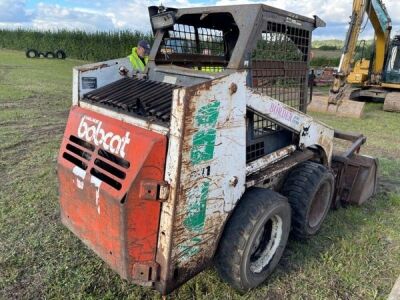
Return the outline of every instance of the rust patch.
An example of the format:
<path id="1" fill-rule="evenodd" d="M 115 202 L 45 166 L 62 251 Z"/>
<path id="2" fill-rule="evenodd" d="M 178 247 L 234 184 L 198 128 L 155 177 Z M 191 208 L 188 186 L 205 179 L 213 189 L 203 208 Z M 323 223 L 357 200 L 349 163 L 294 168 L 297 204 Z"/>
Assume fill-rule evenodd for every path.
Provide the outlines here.
<path id="1" fill-rule="evenodd" d="M 104 68 L 109 67 L 109 65 L 104 63 L 103 64 L 89 67 L 83 67 L 79 68 L 79 71 L 82 73 L 88 72 L 89 71 L 96 70 Z"/>

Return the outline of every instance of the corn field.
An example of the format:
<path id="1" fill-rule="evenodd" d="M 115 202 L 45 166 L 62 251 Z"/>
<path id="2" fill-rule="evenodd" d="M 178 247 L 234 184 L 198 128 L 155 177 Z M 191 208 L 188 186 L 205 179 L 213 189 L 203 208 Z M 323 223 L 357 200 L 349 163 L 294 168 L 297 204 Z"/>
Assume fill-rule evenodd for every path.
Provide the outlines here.
<path id="1" fill-rule="evenodd" d="M 145 39 L 152 43 L 153 37 L 151 33 L 144 33 L 137 31 L 126 31 L 98 32 L 92 33 L 81 31 L 70 31 L 66 30 L 52 31 L 39 31 L 28 29 L 20 29 L 14 30 L 4 29 L 0 29 L 0 48 L 20 50 L 35 49 L 40 52 L 55 51 L 59 49 L 63 49 L 69 58 L 73 58 L 92 61 L 100 61 L 122 57 L 129 55 L 133 46 L 136 46 L 139 40 Z"/>

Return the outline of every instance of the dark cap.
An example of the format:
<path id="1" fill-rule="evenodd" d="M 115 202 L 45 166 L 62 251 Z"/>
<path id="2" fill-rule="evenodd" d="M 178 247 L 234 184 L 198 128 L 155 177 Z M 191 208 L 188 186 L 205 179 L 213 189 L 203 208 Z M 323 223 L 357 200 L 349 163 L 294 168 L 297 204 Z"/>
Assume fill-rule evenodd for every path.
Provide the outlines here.
<path id="1" fill-rule="evenodd" d="M 138 47 L 141 47 L 145 49 L 145 53 L 148 54 L 150 53 L 150 45 L 147 41 L 143 40 L 142 40 L 138 42 Z"/>

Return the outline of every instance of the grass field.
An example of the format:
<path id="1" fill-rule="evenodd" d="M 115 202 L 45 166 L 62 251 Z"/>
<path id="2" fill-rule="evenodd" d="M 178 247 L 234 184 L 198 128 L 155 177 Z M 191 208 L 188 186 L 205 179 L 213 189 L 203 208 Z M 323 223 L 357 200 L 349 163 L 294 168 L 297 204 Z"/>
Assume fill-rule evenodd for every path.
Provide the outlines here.
<path id="1" fill-rule="evenodd" d="M 342 51 L 340 50 L 325 50 L 313 49 L 310 51 L 312 51 L 315 57 L 319 57 L 334 58 L 340 58 Z"/>
<path id="2" fill-rule="evenodd" d="M 0 169 L 1 173 L 0 196 L 0 299 L 59 299 L 64 298 L 83 299 L 159 299 L 159 294 L 147 288 L 139 287 L 122 280 L 60 223 L 55 169 L 57 154 L 71 101 L 72 67 L 84 62 L 71 60 L 25 60 L 23 52 L 0 50 Z M 316 115 L 323 121 L 343 130 L 363 132 L 369 138 L 363 152 L 381 158 L 379 194 L 365 205 L 332 211 L 325 222 L 319 235 L 307 242 L 302 243 L 291 239 L 277 270 L 264 285 L 241 296 L 220 280 L 213 269 L 209 269 L 193 279 L 172 294 L 171 299 L 385 299 L 400 272 L 400 148 L 400 115 L 382 112 L 382 104 L 368 104 L 365 120 L 352 120 Z"/>

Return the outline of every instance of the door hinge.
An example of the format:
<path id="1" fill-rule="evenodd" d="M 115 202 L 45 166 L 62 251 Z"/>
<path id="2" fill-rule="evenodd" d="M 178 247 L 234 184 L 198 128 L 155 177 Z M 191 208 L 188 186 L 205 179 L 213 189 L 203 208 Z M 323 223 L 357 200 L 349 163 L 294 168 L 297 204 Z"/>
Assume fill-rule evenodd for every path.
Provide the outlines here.
<path id="1" fill-rule="evenodd" d="M 165 201 L 168 199 L 169 195 L 169 185 L 168 183 L 164 181 L 150 180 L 142 180 L 141 182 L 140 189 L 140 193 L 139 197 L 142 199 L 147 200 Z"/>

